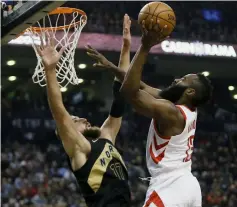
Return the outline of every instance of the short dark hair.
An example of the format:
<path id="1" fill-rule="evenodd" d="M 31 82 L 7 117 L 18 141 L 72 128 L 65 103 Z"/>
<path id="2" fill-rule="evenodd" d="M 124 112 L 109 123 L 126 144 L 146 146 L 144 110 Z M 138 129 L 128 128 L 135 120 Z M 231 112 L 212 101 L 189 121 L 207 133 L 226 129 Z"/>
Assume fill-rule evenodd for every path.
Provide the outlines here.
<path id="1" fill-rule="evenodd" d="M 207 77 L 200 73 L 197 74 L 198 80 L 198 84 L 194 84 L 197 85 L 194 87 L 196 91 L 196 95 L 194 99 L 193 97 L 192 103 L 194 107 L 197 107 L 206 104 L 211 99 L 213 90 L 213 87 L 210 80 Z"/>

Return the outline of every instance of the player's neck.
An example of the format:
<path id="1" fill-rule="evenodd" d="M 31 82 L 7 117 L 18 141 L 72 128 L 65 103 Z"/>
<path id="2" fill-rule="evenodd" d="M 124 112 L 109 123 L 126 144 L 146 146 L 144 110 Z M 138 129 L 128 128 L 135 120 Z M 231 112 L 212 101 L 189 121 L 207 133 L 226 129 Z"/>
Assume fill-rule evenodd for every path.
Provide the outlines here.
<path id="1" fill-rule="evenodd" d="M 193 109 L 194 108 L 191 103 L 186 100 L 186 99 L 182 97 L 178 102 L 175 103 L 178 105 L 183 105 L 190 109 Z"/>

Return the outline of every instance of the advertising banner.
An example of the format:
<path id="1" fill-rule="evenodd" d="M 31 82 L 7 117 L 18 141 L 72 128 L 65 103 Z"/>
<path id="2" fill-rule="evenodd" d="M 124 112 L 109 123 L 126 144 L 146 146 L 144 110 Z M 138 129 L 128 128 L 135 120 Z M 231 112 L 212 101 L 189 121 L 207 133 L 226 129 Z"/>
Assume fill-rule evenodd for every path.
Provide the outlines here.
<path id="1" fill-rule="evenodd" d="M 180 40 L 170 39 L 164 41 L 160 44 L 153 47 L 150 53 L 157 54 L 177 55 L 188 56 L 218 57 L 231 58 L 236 58 L 237 49 L 237 45 L 232 45 L 221 43 L 214 43 L 195 41 L 188 41 Z M 78 42 L 78 49 L 84 49 L 85 45 L 89 44 L 98 50 L 120 52 L 122 39 L 122 35 L 117 35 L 94 33 L 82 33 Z M 9 42 L 8 44 L 19 45 L 31 45 L 32 40 L 29 35 L 25 34 Z M 132 38 L 131 52 L 136 52 L 140 44 L 140 37 L 134 36 Z M 38 37 L 34 37 L 34 41 L 37 46 L 40 42 Z M 63 34 L 59 32 L 57 35 L 57 39 L 61 38 Z"/>

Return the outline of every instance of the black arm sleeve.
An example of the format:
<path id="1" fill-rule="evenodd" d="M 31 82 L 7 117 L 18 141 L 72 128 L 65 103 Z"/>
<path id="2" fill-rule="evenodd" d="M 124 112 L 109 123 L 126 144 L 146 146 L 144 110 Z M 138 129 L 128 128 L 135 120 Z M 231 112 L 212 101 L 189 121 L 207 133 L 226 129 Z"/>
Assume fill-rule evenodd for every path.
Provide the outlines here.
<path id="1" fill-rule="evenodd" d="M 113 117 L 117 118 L 122 117 L 125 110 L 125 101 L 123 97 L 120 93 L 119 91 L 121 87 L 122 83 L 118 82 L 119 81 L 114 81 L 113 86 L 113 101 L 110 111 L 110 115 Z"/>

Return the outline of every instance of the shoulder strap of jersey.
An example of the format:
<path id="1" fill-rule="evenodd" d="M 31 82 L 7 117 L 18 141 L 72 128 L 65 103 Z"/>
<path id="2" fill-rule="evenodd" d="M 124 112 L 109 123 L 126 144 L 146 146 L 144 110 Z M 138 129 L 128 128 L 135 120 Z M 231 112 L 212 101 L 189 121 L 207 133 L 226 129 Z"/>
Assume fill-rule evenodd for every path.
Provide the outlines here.
<path id="1" fill-rule="evenodd" d="M 184 105 L 176 105 L 176 107 L 178 107 L 181 111 L 183 113 L 187 116 L 189 114 L 193 113 L 197 113 L 197 109 L 193 109 L 193 110 Z"/>

